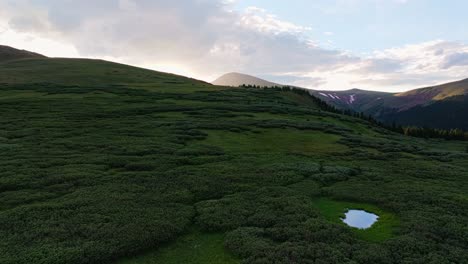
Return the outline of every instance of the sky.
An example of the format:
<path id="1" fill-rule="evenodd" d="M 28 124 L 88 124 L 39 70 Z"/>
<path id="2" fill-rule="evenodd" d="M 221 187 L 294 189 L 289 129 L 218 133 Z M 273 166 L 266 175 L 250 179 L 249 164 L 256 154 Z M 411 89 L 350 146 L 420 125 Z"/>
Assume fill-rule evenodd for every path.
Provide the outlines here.
<path id="1" fill-rule="evenodd" d="M 83 57 L 104 59 L 211 81 L 227 72 L 239 72 L 254 75 L 275 82 L 323 90 L 342 90 L 354 88 L 394 92 L 403 91 L 468 78 L 468 17 L 465 13 L 468 8 L 468 0 L 296 0 L 64 0 L 0 0 L 0 44 L 29 50 L 53 57 Z"/>

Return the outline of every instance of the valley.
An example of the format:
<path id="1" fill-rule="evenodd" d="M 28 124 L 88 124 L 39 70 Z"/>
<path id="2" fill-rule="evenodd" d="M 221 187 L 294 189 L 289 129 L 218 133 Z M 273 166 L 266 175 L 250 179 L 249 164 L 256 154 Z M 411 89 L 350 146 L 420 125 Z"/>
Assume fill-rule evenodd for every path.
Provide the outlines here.
<path id="1" fill-rule="evenodd" d="M 468 117 L 466 116 L 468 104 L 468 79 L 460 81 L 432 87 L 417 89 L 402 93 L 393 93 L 377 92 L 355 89 L 344 91 L 332 92 L 328 91 L 312 91 L 314 95 L 335 106 L 340 109 L 349 109 L 356 112 L 361 112 L 387 124 L 394 123 L 405 126 L 412 126 L 427 127 L 439 129 L 468 129 Z"/>

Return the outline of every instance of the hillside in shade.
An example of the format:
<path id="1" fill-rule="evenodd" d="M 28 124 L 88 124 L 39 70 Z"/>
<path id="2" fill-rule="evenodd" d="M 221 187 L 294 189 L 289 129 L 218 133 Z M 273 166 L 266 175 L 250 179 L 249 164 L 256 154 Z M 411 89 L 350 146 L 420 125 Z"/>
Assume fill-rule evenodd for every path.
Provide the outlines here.
<path id="1" fill-rule="evenodd" d="M 368 91 L 356 89 L 344 91 L 312 91 L 311 93 L 325 101 L 341 109 L 350 109 L 357 112 L 362 112 L 389 124 L 396 123 L 396 124 L 448 129 L 457 128 L 468 130 L 468 113 L 466 110 L 468 106 L 468 78 L 460 81 L 425 88 L 417 89 L 402 93 L 391 93 Z"/>
<path id="2" fill-rule="evenodd" d="M 4 62 L 5 61 L 21 59 L 32 58 L 46 58 L 43 55 L 32 52 L 29 51 L 16 49 L 11 47 L 7 46 L 0 45 L 0 62 Z"/>

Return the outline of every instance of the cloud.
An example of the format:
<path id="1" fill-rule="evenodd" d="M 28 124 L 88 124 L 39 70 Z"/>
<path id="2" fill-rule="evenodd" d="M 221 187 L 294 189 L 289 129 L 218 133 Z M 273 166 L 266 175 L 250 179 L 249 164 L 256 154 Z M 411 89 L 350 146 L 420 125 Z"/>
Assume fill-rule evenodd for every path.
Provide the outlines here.
<path id="1" fill-rule="evenodd" d="M 450 55 L 446 57 L 444 61 L 443 66 L 444 69 L 448 69 L 452 67 L 459 66 L 468 66 L 468 52 L 464 52 L 460 53 L 455 53 Z"/>
<path id="2" fill-rule="evenodd" d="M 309 86 L 312 87 L 318 87 L 321 85 L 326 83 L 328 81 L 324 78 L 318 77 L 311 77 L 303 76 L 303 77 L 293 74 L 291 75 L 285 74 L 283 75 L 264 75 L 260 76 L 261 78 L 273 81 L 274 82 L 282 84 L 286 84 L 294 86 L 303 87 Z"/>
<path id="3" fill-rule="evenodd" d="M 393 58 L 389 57 L 391 58 L 370 58 L 363 61 L 358 71 L 364 73 L 381 73 L 396 72 L 402 69 L 403 65 L 401 64 L 405 63 L 400 60 Z"/>
<path id="4" fill-rule="evenodd" d="M 293 34 L 299 36 L 303 33 L 312 29 L 309 27 L 305 27 L 299 26 L 289 22 L 283 21 L 279 19 L 274 15 L 263 9 L 256 7 L 248 7 L 245 11 L 240 17 L 241 18 L 238 24 L 244 27 L 248 30 L 252 30 L 253 29 L 263 33 L 271 34 L 276 35 L 284 33 L 289 34 Z"/>
<path id="5" fill-rule="evenodd" d="M 382 50 L 373 52 L 362 57 L 359 63 L 344 66 L 330 73 L 325 73 L 328 77 L 326 87 L 332 87 L 341 88 L 337 85 L 343 84 L 343 82 L 336 82 L 332 77 L 343 80 L 348 80 L 344 84 L 348 87 L 355 87 L 375 90 L 400 91 L 432 85 L 465 78 L 468 64 L 451 69 L 447 67 L 447 62 L 462 64 L 463 60 L 451 60 L 461 51 L 468 49 L 468 46 L 460 43 L 438 40 L 427 42 Z"/>
<path id="6" fill-rule="evenodd" d="M 82 56 L 101 57 L 112 57 L 123 62 L 148 65 L 169 63 L 173 64 L 188 65 L 197 76 L 206 77 L 220 74 L 224 71 L 246 71 L 254 73 L 283 71 L 287 68 L 311 69 L 327 67 L 352 59 L 341 52 L 322 49 L 313 45 L 303 34 L 311 29 L 280 20 L 263 9 L 251 7 L 242 12 L 231 11 L 229 2 L 204 0 L 184 1 L 140 0 L 66 1 L 50 0 L 46 1 L 6 0 L 1 9 L 8 10 L 10 28 L 22 32 L 33 33 L 37 36 L 55 38 L 74 45 Z"/>
<path id="7" fill-rule="evenodd" d="M 0 4 L 0 28 L 5 28 L 7 33 L 0 33 L 0 41 L 11 39 L 6 43 L 18 43 L 25 46 L 19 48 L 30 48 L 23 39 L 28 38 L 35 40 L 30 43 L 43 43 L 47 40 L 62 44 L 62 51 L 71 50 L 75 51 L 69 56 L 97 57 L 191 76 L 209 81 L 227 72 L 237 71 L 262 76 L 271 76 L 272 81 L 321 89 L 347 89 L 357 85 L 361 88 L 399 90 L 412 88 L 416 85 L 428 85 L 441 81 L 448 81 L 466 77 L 468 47 L 461 43 L 438 40 L 378 51 L 363 55 L 359 55 L 318 45 L 310 36 L 311 28 L 285 21 L 263 9 L 252 6 L 243 11 L 234 11 L 233 1 L 199 0 L 176 1 L 156 0 L 83 0 L 79 1 L 61 0 L 2 0 Z M 44 44 L 35 46 L 33 51 L 56 54 Z M 343 4 L 352 5 L 354 0 L 342 0 Z"/>

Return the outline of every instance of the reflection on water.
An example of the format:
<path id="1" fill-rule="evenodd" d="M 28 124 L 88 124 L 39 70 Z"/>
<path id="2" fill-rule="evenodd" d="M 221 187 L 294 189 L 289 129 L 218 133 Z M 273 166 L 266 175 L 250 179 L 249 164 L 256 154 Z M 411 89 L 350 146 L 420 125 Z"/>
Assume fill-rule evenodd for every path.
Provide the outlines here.
<path id="1" fill-rule="evenodd" d="M 366 229 L 370 227 L 378 220 L 379 216 L 376 215 L 372 213 L 369 213 L 363 210 L 347 210 L 349 211 L 345 213 L 345 218 L 341 220 L 349 226 L 361 229 Z"/>

